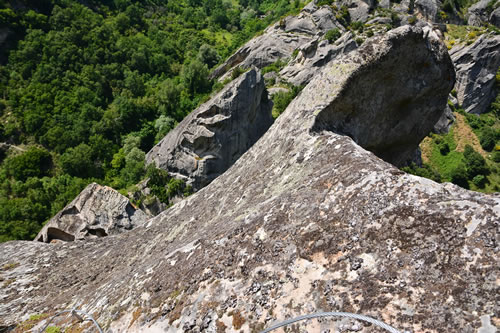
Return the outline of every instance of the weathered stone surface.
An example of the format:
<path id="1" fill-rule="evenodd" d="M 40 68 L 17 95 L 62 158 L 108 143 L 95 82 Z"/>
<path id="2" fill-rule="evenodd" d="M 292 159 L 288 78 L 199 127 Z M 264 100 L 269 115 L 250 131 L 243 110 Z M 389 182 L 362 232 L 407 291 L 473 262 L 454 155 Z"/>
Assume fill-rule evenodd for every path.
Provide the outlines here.
<path id="1" fill-rule="evenodd" d="M 420 35 L 407 26 L 397 32 L 401 35 L 386 41 L 395 44 L 399 42 L 398 38 L 404 40 L 407 46 L 414 44 L 413 49 L 400 48 L 392 53 L 393 59 L 387 59 L 365 74 L 364 78 L 344 91 L 326 110 L 317 116 L 314 128 L 318 131 L 327 130 L 349 135 L 360 145 L 387 161 L 396 165 L 404 165 L 410 158 L 420 142 L 429 132 L 441 116 L 449 94 L 454 82 L 454 72 L 450 58 L 439 42 L 437 37 L 429 38 L 429 46 L 422 44 Z M 346 57 L 348 62 L 365 62 L 372 57 L 382 57 L 384 50 L 393 50 L 388 45 L 380 44 L 376 38 L 366 42 L 363 53 L 359 53 L 363 58 L 356 60 Z M 337 70 L 340 74 L 348 65 L 339 64 Z M 404 54 L 412 54 L 411 59 L 403 62 Z M 369 88 L 374 85 L 381 87 L 374 92 Z M 386 100 L 391 100 L 393 104 L 387 104 Z M 428 28 L 426 33 L 434 34 Z"/>
<path id="2" fill-rule="evenodd" d="M 260 138 L 271 125 L 273 121 L 271 115 L 272 103 L 268 98 L 263 77 L 257 69 L 251 69 L 232 82 L 209 101 L 201 106 L 190 114 L 173 130 L 168 133 L 146 156 L 147 163 L 155 163 L 157 167 L 168 171 L 171 175 L 185 180 L 197 190 L 205 186 L 225 171 L 247 150 Z"/>
<path id="3" fill-rule="evenodd" d="M 291 61 L 288 65 L 280 71 L 280 76 L 288 82 L 297 86 L 307 84 L 316 74 L 320 72 L 324 65 L 334 58 L 358 48 L 351 32 L 347 32 L 331 45 L 327 40 L 317 38 L 303 45 L 299 48 L 299 52 L 296 58 Z"/>
<path id="4" fill-rule="evenodd" d="M 432 22 L 435 22 L 437 13 L 440 11 L 441 4 L 442 3 L 437 0 L 415 0 L 415 9 L 426 19 Z"/>
<path id="5" fill-rule="evenodd" d="M 496 73 L 500 65 L 500 35 L 484 34 L 470 46 L 458 45 L 449 51 L 456 70 L 457 80 L 455 87 L 458 100 L 466 112 L 478 114 L 486 112 L 492 100 L 496 95 L 495 87 Z"/>
<path id="6" fill-rule="evenodd" d="M 491 14 L 489 19 L 490 23 L 494 25 L 499 28 L 500 28 L 500 6 L 494 10 Z"/>
<path id="7" fill-rule="evenodd" d="M 449 132 L 449 130 L 454 122 L 455 120 L 455 116 L 454 118 L 453 112 L 449 106 L 447 105 L 444 112 L 441 117 L 438 121 L 434 126 L 432 132 L 439 134 L 444 134 Z"/>
<path id="8" fill-rule="evenodd" d="M 134 208 L 127 198 L 112 188 L 93 183 L 85 188 L 74 200 L 52 218 L 43 228 L 34 240 L 48 243 L 55 240 L 70 241 L 101 237 L 117 234 L 130 229 L 144 223 L 148 217 L 145 213 L 138 209 Z"/>
<path id="9" fill-rule="evenodd" d="M 0 244 L 0 266 L 2 279 L 12 282 L 0 289 L 0 321 L 4 325 L 21 321 L 35 313 L 51 313 L 74 305 L 91 313 L 108 332 L 245 331 L 258 331 L 275 321 L 317 311 L 345 311 L 365 314 L 382 320 L 402 331 L 423 332 L 472 332 L 496 325 L 498 321 L 496 297 L 497 293 L 500 209 L 500 197 L 467 191 L 451 184 L 440 184 L 402 172 L 363 149 L 348 137 L 328 131 L 316 131 L 316 122 L 352 88 L 361 85 L 371 73 L 394 63 L 409 67 L 414 55 L 429 49 L 430 72 L 437 59 L 444 56 L 434 40 L 423 38 L 421 32 L 399 28 L 374 44 L 367 43 L 341 60 L 332 63 L 306 87 L 263 137 L 222 176 L 203 189 L 131 232 L 89 241 L 49 245 L 35 242 L 11 242 Z M 376 331 L 372 325 L 337 319 L 306 321 L 296 325 L 296 331 L 315 332 L 326 330 L 337 332 L 350 328 L 363 333 Z M 406 90 L 407 74 L 401 70 L 389 72 L 399 84 L 380 106 L 383 111 L 399 101 L 399 89 Z M 372 84 L 365 93 L 376 96 L 383 85 Z M 443 85 L 450 85 L 444 75 L 436 80 Z M 55 322 L 64 327 L 69 323 Z"/>
<path id="10" fill-rule="evenodd" d="M 262 68 L 273 63 L 279 59 L 285 59 L 290 57 L 295 49 L 315 39 L 317 35 L 322 35 L 331 29 L 336 27 L 343 31 L 346 29 L 336 21 L 335 16 L 329 6 L 317 7 L 313 1 L 303 9 L 299 15 L 286 17 L 275 24 L 266 29 L 263 34 L 251 40 L 239 49 L 224 63 L 213 71 L 211 78 L 220 78 L 236 66 L 247 68 L 254 66 L 258 68 Z"/>
<path id="11" fill-rule="evenodd" d="M 488 22 L 489 16 L 487 9 L 490 0 L 480 0 L 468 8 L 467 16 L 468 16 L 467 20 L 467 24 L 469 25 L 476 26 L 481 26 L 486 22 Z"/>

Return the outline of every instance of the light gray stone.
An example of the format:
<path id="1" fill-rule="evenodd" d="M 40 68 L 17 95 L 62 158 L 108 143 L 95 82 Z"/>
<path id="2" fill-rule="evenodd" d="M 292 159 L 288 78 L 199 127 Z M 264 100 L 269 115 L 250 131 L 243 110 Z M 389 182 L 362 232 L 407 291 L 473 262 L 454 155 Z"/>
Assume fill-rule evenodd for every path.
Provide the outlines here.
<path id="1" fill-rule="evenodd" d="M 270 65 L 279 59 L 285 59 L 290 58 L 293 52 L 297 49 L 324 34 L 329 30 L 334 28 L 338 28 L 342 31 L 346 30 L 341 24 L 336 21 L 334 14 L 329 6 L 318 7 L 312 1 L 296 16 L 289 16 L 283 19 L 266 29 L 263 34 L 251 40 L 239 49 L 225 62 L 212 72 L 211 78 L 217 78 L 220 80 L 227 78 L 232 68 L 239 66 L 243 68 L 249 68 L 253 66 L 260 68 Z"/>
<path id="2" fill-rule="evenodd" d="M 145 222 L 149 217 L 139 209 L 135 208 L 127 198 L 112 188 L 93 183 L 85 188 L 77 197 L 62 210 L 58 213 L 44 226 L 34 240 L 49 243 L 53 241 L 70 241 L 94 238 L 117 234 L 131 229 Z"/>
<path id="3" fill-rule="evenodd" d="M 229 84 L 220 92 L 210 100 L 188 115 L 175 129 L 171 131 L 154 147 L 147 153 L 146 160 L 148 164 L 153 163 L 159 168 L 166 170 L 173 176 L 184 180 L 196 190 L 205 186 L 225 171 L 247 150 L 260 138 L 271 125 L 273 121 L 271 115 L 272 103 L 268 98 L 263 77 L 257 69 L 251 69 Z"/>
<path id="4" fill-rule="evenodd" d="M 467 15 L 468 16 L 467 20 L 467 24 L 473 26 L 482 26 L 484 22 L 488 22 L 488 14 L 486 9 L 488 4 L 490 0 L 480 0 L 477 2 L 469 7 Z"/>
<path id="5" fill-rule="evenodd" d="M 333 59 L 339 56 L 347 53 L 357 48 L 357 44 L 354 40 L 354 36 L 351 32 L 347 32 L 336 41 L 331 44 L 326 40 L 315 39 L 309 43 L 305 44 L 299 49 L 300 51 L 296 58 L 290 62 L 280 71 L 280 75 L 284 80 L 297 86 L 304 85 L 308 83 L 314 76 L 322 70 L 323 66 Z"/>
<path id="6" fill-rule="evenodd" d="M 466 112 L 471 113 L 480 114 L 486 112 L 491 102 L 496 95 L 495 87 L 496 77 L 496 73 L 500 65 L 500 35 L 487 34 L 483 34 L 472 44 L 468 46 L 458 45 L 451 49 L 450 52 L 457 74 L 457 81 L 455 86 L 458 101 Z"/>

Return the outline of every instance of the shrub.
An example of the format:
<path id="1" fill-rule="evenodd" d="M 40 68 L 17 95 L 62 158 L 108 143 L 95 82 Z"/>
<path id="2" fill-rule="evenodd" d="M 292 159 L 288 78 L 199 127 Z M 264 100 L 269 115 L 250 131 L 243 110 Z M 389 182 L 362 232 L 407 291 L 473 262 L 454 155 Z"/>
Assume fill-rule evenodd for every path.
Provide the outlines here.
<path id="1" fill-rule="evenodd" d="M 485 175 L 489 173 L 488 167 L 484 158 L 469 145 L 466 145 L 464 151 L 465 164 L 467 172 L 468 178 L 471 179 L 480 174 Z"/>
<path id="2" fill-rule="evenodd" d="M 356 21 L 351 23 L 350 27 L 352 30 L 356 30 L 360 32 L 363 32 L 364 28 L 364 26 L 363 22 L 360 21 Z"/>
<path id="3" fill-rule="evenodd" d="M 325 39 L 328 40 L 329 43 L 331 43 L 335 41 L 339 38 L 340 38 L 341 34 L 340 30 L 337 28 L 336 28 L 329 30 L 325 35 Z"/>
<path id="4" fill-rule="evenodd" d="M 408 173 L 418 176 L 430 179 L 437 182 L 441 182 L 441 175 L 434 169 L 429 165 L 424 163 L 422 167 L 418 167 L 413 161 L 410 165 L 402 168 L 400 169 Z"/>
<path id="5" fill-rule="evenodd" d="M 472 181 L 474 185 L 480 188 L 484 188 L 486 181 L 486 177 L 483 175 L 478 175 L 474 177 Z"/>
<path id="6" fill-rule="evenodd" d="M 497 138 L 497 133 L 490 127 L 485 127 L 481 133 L 480 136 L 480 143 L 483 149 L 487 151 L 490 151 L 494 149 L 496 144 Z"/>
<path id="7" fill-rule="evenodd" d="M 442 155 L 446 155 L 450 152 L 450 148 L 447 142 L 441 142 L 438 146 L 439 150 L 441 154 Z"/>
<path id="8" fill-rule="evenodd" d="M 242 69 L 240 66 L 238 66 L 234 68 L 231 73 L 231 79 L 233 80 L 237 78 L 242 74 L 244 73 L 243 67 Z"/>
<path id="9" fill-rule="evenodd" d="M 450 173 L 452 183 L 467 189 L 469 188 L 467 171 L 464 164 L 460 163 L 456 168 L 452 170 L 451 175 Z"/>
<path id="10" fill-rule="evenodd" d="M 491 158 L 494 162 L 499 163 L 500 163 L 500 151 L 494 151 L 491 156 Z"/>
<path id="11" fill-rule="evenodd" d="M 287 107 L 290 103 L 298 94 L 302 89 L 304 87 L 300 86 L 294 86 L 287 92 L 278 92 L 272 96 L 273 104 L 274 102 L 272 113 L 274 118 L 277 118 Z"/>
<path id="12" fill-rule="evenodd" d="M 415 16 L 411 16 L 408 18 L 408 22 L 410 25 L 414 25 L 417 21 L 416 17 Z"/>
<path id="13" fill-rule="evenodd" d="M 44 149 L 33 147 L 21 154 L 11 157 L 6 161 L 7 173 L 12 176 L 17 180 L 24 181 L 30 177 L 42 177 L 47 175 L 51 167 L 52 162 L 50 153 Z"/>
<path id="14" fill-rule="evenodd" d="M 364 39 L 360 37 L 359 37 L 355 39 L 355 42 L 359 45 L 361 45 L 364 41 Z"/>

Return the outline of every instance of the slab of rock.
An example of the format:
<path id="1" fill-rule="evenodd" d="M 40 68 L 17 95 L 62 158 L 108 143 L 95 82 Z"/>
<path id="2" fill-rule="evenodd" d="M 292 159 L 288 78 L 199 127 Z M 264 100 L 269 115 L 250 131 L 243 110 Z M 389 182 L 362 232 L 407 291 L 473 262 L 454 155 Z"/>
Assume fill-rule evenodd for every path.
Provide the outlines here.
<path id="1" fill-rule="evenodd" d="M 212 72 L 211 78 L 218 78 L 225 79 L 234 67 L 239 66 L 246 69 L 254 66 L 258 68 L 262 68 L 275 62 L 279 59 L 283 60 L 291 57 L 294 50 L 307 43 L 311 42 L 318 35 L 322 35 L 331 29 L 338 28 L 344 31 L 345 29 L 336 21 L 335 16 L 329 6 L 317 7 L 313 0 L 303 9 L 299 15 L 286 17 L 266 29 L 263 34 L 249 41 L 239 49 L 225 62 Z"/>
<path id="2" fill-rule="evenodd" d="M 326 40 L 317 38 L 310 42 L 303 45 L 299 48 L 299 52 L 296 58 L 289 62 L 280 72 L 281 78 L 294 85 L 298 86 L 307 84 L 314 76 L 320 72 L 323 66 L 333 59 L 343 54 L 345 54 L 357 48 L 357 44 L 354 40 L 354 36 L 351 32 L 347 32 L 334 42 L 330 43 Z"/>
<path id="3" fill-rule="evenodd" d="M 53 241 L 71 241 L 101 237 L 117 234 L 131 229 L 146 222 L 148 216 L 139 209 L 134 208 L 127 198 L 112 188 L 93 183 L 85 188 L 76 198 L 50 220 L 46 224 L 35 238 L 36 241 L 49 243 Z"/>
<path id="4" fill-rule="evenodd" d="M 440 134 L 444 134 L 448 133 L 455 120 L 452 109 L 447 105 L 443 114 L 436 124 L 434 126 L 432 132 L 435 133 Z"/>
<path id="5" fill-rule="evenodd" d="M 360 49 L 329 65 L 302 91 L 264 136 L 223 175 L 201 190 L 133 231 L 115 236 L 52 246 L 35 242 L 7 242 L 0 245 L 0 275 L 7 283 L 0 290 L 0 325 L 24 322 L 30 314 L 51 313 L 74 306 L 91 313 L 107 332 L 260 331 L 277 321 L 319 311 L 344 311 L 367 315 L 383 321 L 403 332 L 481 332 L 498 322 L 497 307 L 500 197 L 468 191 L 451 184 L 441 184 L 404 173 L 359 146 L 349 137 L 329 131 L 316 131 L 316 123 L 352 89 L 364 85 L 371 72 L 399 64 L 391 79 L 400 82 L 374 112 L 382 116 L 407 89 L 408 72 L 416 69 L 410 62 L 427 48 L 430 78 L 436 66 L 447 70 L 446 60 L 439 66 L 443 47 L 420 31 L 404 27 L 393 31 L 372 44 L 364 43 Z M 374 332 L 374 327 L 365 323 L 333 318 L 320 321 L 303 321 L 293 326 L 297 331 L 312 332 L 353 330 L 363 333 Z M 384 86 L 373 83 L 364 94 L 379 95 Z M 65 317 L 53 324 L 64 328 L 70 325 Z M 449 79 L 441 75 L 435 84 L 449 85 Z M 360 123 L 360 130 L 371 130 L 369 123 Z M 423 112 L 414 122 L 425 121 Z"/>
<path id="6" fill-rule="evenodd" d="M 494 25 L 499 28 L 500 28 L 500 6 L 494 10 L 491 14 L 489 19 L 490 23 Z"/>
<path id="7" fill-rule="evenodd" d="M 455 89 L 457 92 L 457 99 L 465 111 L 469 113 L 481 114 L 487 111 L 489 106 L 496 95 L 495 87 L 496 77 L 496 73 L 500 65 L 500 35 L 487 34 L 483 34 L 472 44 L 468 46 L 458 45 L 450 50 L 450 53 L 456 70 L 457 78 Z"/>
<path id="8" fill-rule="evenodd" d="M 265 133 L 272 123 L 272 103 L 268 97 L 263 77 L 257 69 L 253 68 L 236 79 L 210 100 L 188 115 L 175 129 L 171 131 L 154 147 L 147 153 L 146 158 L 147 163 L 154 163 L 157 167 L 167 171 L 173 176 L 183 179 L 196 190 L 202 188 L 224 172 Z"/>
<path id="9" fill-rule="evenodd" d="M 486 22 L 488 22 L 489 18 L 489 14 L 487 10 L 488 5 L 491 0 L 480 0 L 468 8 L 467 17 L 467 24 L 473 26 L 481 26 Z"/>

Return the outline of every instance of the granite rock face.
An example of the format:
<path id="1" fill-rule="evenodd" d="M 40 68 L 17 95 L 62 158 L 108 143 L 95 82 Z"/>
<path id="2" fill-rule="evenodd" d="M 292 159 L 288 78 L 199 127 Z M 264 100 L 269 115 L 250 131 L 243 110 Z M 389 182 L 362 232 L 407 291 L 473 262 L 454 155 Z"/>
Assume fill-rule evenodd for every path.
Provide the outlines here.
<path id="1" fill-rule="evenodd" d="M 374 112 L 383 118 L 383 111 L 401 100 L 399 90 L 407 91 L 407 67 L 415 52 L 423 57 L 427 48 L 430 72 L 441 63 L 444 72 L 449 67 L 438 41 L 418 30 L 402 27 L 330 63 L 304 89 L 260 140 L 225 173 L 206 187 L 131 232 L 82 242 L 47 244 L 36 242 L 9 242 L 0 244 L 0 276 L 6 283 L 0 290 L 0 327 L 28 320 L 30 314 L 51 313 L 74 306 L 92 314 L 107 332 L 241 332 L 261 331 L 275 321 L 320 311 L 345 311 L 367 315 L 383 321 L 404 332 L 487 332 L 498 323 L 497 307 L 500 197 L 467 191 L 451 184 L 440 184 L 402 172 L 356 144 L 350 137 L 327 130 L 318 130 L 317 124 L 354 89 L 363 85 L 370 73 L 389 66 L 389 61 L 402 67 L 391 73 L 396 82 L 400 82 Z M 319 321 L 303 321 L 295 326 L 296 331 L 315 332 L 375 332 L 374 326 L 348 319 L 327 319 Z M 377 96 L 384 87 L 373 83 L 365 93 Z M 53 324 L 64 328 L 71 325 L 65 317 Z M 450 79 L 443 76 L 435 79 L 442 85 L 450 86 Z M 361 130 L 371 130 L 370 124 L 360 122 Z M 411 110 L 419 100 L 410 100 L 406 106 Z M 48 319 L 37 322 L 33 329 L 39 329 Z M 425 119 L 416 118 L 412 121 L 417 124 Z"/>
<path id="2" fill-rule="evenodd" d="M 494 10 L 493 11 L 490 15 L 490 16 L 489 20 L 491 24 L 495 25 L 495 26 L 500 28 L 500 6 Z"/>
<path id="3" fill-rule="evenodd" d="M 311 42 L 331 29 L 338 28 L 342 31 L 346 31 L 344 27 L 336 21 L 334 14 L 329 6 L 317 6 L 313 0 L 296 16 L 289 16 L 283 19 L 266 29 L 263 34 L 251 40 L 239 49 L 224 63 L 212 72 L 212 78 L 220 78 L 225 74 L 227 75 L 234 67 L 239 66 L 246 69 L 254 66 L 258 68 L 262 68 L 271 64 L 280 59 L 290 58 L 295 50 L 304 45 Z"/>
<path id="4" fill-rule="evenodd" d="M 495 87 L 496 73 L 500 65 L 500 35 L 484 34 L 472 44 L 468 46 L 460 45 L 451 49 L 450 54 L 456 69 L 457 81 L 455 87 L 457 94 L 457 99 L 466 112 L 478 114 L 486 112 L 492 100 L 496 95 Z"/>
<path id="5" fill-rule="evenodd" d="M 113 235 L 129 230 L 145 222 L 148 216 L 139 209 L 134 208 L 127 198 L 110 187 L 100 185 L 93 183 L 85 188 L 77 197 L 47 223 L 35 238 L 36 241 L 49 243 L 56 240 L 67 241 L 72 241 L 84 239 L 88 239 Z"/>
<path id="6" fill-rule="evenodd" d="M 316 74 L 318 74 L 327 63 L 336 57 L 349 52 L 357 48 L 357 45 L 351 32 L 347 32 L 336 41 L 332 43 L 318 37 L 300 47 L 296 58 L 290 61 L 279 73 L 281 78 L 294 85 L 298 86 L 307 84 Z"/>
<path id="7" fill-rule="evenodd" d="M 474 26 L 481 26 L 486 23 L 490 23 L 500 28 L 500 23 L 498 19 L 500 12 L 500 6 L 494 4 L 493 7 L 490 7 L 491 3 L 491 0 L 481 0 L 469 7 L 467 14 L 467 24 Z"/>
<path id="8" fill-rule="evenodd" d="M 182 122 L 146 154 L 146 163 L 155 163 L 157 167 L 168 171 L 171 175 L 185 180 L 197 190 L 205 186 L 225 171 L 266 132 L 273 122 L 271 114 L 272 103 L 268 97 L 263 78 L 259 71 L 255 69 L 251 69 L 229 84 L 218 94 L 187 116 Z"/>
<path id="9" fill-rule="evenodd" d="M 378 63 L 369 71 L 363 72 L 363 78 L 358 79 L 355 85 L 348 81 L 349 89 L 344 89 L 331 105 L 317 115 L 313 129 L 317 131 L 325 130 L 347 135 L 354 139 L 359 145 L 373 152 L 378 156 L 391 163 L 398 166 L 404 165 L 410 159 L 421 141 L 430 131 L 442 115 L 442 109 L 446 104 L 448 95 L 454 84 L 455 76 L 451 60 L 446 50 L 430 29 L 424 30 L 430 35 L 427 40 L 427 45 L 422 42 L 421 29 L 412 30 L 408 25 L 388 34 L 388 39 L 375 38 L 367 41 L 360 52 L 356 53 L 357 59 L 349 56 L 344 57 L 345 65 L 341 61 L 330 71 L 337 71 L 339 75 L 354 63 L 363 63 L 371 67 L 371 59 L 378 58 Z M 406 48 L 398 48 L 383 43 L 397 44 L 404 40 Z M 406 61 L 404 55 L 409 53 L 413 56 Z M 375 91 L 369 88 L 374 85 L 381 87 Z M 392 51 L 389 56 L 383 53 L 388 50 Z M 356 80 L 355 72 L 350 80 Z M 330 79 L 326 76 L 325 81 Z"/>

